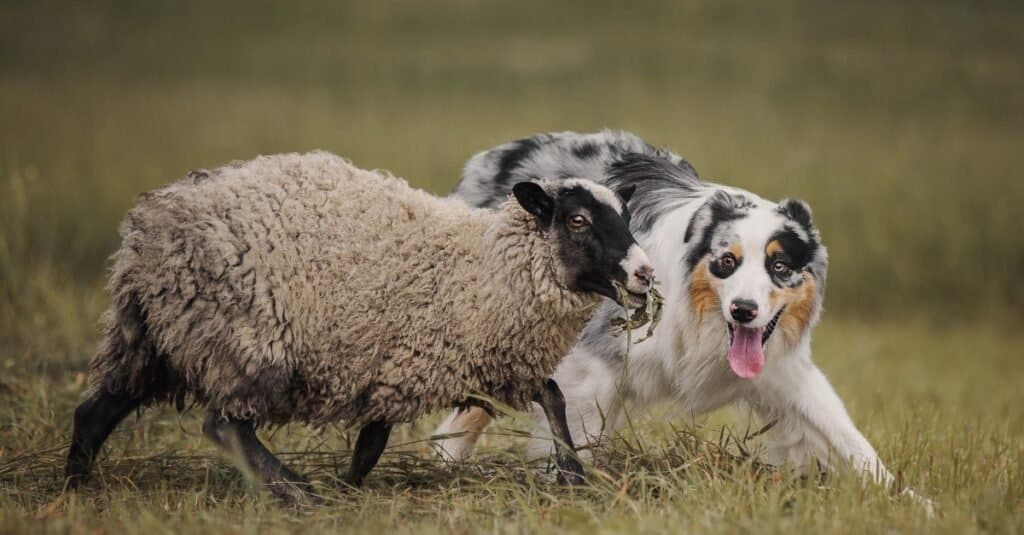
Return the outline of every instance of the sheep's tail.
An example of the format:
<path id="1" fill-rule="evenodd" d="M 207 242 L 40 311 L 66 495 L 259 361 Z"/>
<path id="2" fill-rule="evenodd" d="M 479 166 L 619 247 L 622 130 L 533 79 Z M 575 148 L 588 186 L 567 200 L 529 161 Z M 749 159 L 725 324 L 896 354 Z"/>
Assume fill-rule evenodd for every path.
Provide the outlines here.
<path id="1" fill-rule="evenodd" d="M 174 398 L 181 405 L 181 382 L 167 366 L 166 359 L 159 352 L 151 334 L 144 309 L 133 286 L 127 281 L 123 271 L 116 266 L 109 285 L 111 304 L 101 317 L 102 338 L 97 351 L 90 363 L 90 382 L 94 392 L 101 389 L 114 394 L 126 394 L 145 403 L 155 400 L 170 400 Z"/>
<path id="2" fill-rule="evenodd" d="M 146 325 L 141 307 L 131 291 L 113 295 L 113 301 L 102 317 L 101 321 L 103 334 L 98 350 L 92 360 L 90 369 L 91 381 L 94 387 L 101 387 L 110 392 L 140 395 L 145 391 L 145 373 L 156 359 L 156 353 L 151 342 L 148 338 Z"/>

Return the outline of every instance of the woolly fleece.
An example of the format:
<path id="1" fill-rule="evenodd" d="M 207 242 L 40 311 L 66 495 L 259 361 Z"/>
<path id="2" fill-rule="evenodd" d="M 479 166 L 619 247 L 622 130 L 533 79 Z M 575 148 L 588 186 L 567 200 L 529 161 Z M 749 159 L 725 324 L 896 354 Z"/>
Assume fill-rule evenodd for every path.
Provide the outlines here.
<path id="1" fill-rule="evenodd" d="M 435 197 L 385 173 L 362 170 L 327 152 L 259 157 L 208 171 L 194 171 L 185 179 L 140 196 L 121 225 L 122 246 L 115 254 L 109 285 L 113 303 L 103 317 L 104 339 L 90 367 L 93 388 L 132 393 L 150 401 L 176 401 L 180 407 L 189 396 L 228 417 L 253 420 L 262 425 L 301 420 L 316 425 L 338 422 L 357 427 L 373 421 L 405 422 L 436 408 L 472 404 L 471 395 L 482 394 L 523 410 L 574 343 L 600 297 L 567 291 L 561 266 L 543 229 L 514 199 L 507 200 L 497 212 L 470 208 L 460 200 Z"/>

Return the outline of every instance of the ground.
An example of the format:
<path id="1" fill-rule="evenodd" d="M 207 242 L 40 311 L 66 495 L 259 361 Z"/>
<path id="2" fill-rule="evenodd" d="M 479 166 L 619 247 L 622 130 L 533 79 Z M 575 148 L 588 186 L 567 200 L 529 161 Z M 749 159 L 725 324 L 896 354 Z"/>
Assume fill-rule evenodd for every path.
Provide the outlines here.
<path id="1" fill-rule="evenodd" d="M 424 441 L 438 417 L 398 429 L 383 460 L 361 491 L 343 492 L 333 487 L 347 465 L 351 435 L 337 429 L 313 430 L 295 425 L 263 434 L 288 463 L 317 480 L 328 503 L 315 507 L 281 508 L 257 492 L 200 434 L 201 411 L 151 410 L 127 421 L 111 440 L 92 484 L 76 495 L 59 499 L 69 420 L 84 379 L 82 373 L 39 360 L 26 366 L 7 360 L 0 389 L 4 408 L 0 455 L 0 524 L 14 530 L 43 528 L 124 532 L 206 530 L 250 531 L 393 530 L 412 532 L 536 531 L 555 528 L 580 532 L 633 530 L 715 532 L 754 530 L 787 532 L 911 530 L 919 528 L 960 533 L 1024 530 L 1024 416 L 1019 409 L 1021 335 L 1003 335 L 984 328 L 940 330 L 915 325 L 883 326 L 851 322 L 825 322 L 814 342 L 819 359 L 858 423 L 903 484 L 934 500 L 939 516 L 930 520 L 919 505 L 881 488 L 861 485 L 853 474 L 806 477 L 765 467 L 742 455 L 741 449 L 757 451 L 757 438 L 743 440 L 757 429 L 740 409 L 699 423 L 661 408 L 654 417 L 637 418 L 635 429 L 597 450 L 588 488 L 561 489 L 543 474 L 544 463 L 528 464 L 517 455 L 522 422 L 505 420 L 483 442 L 482 457 L 466 465 L 449 468 L 432 457 Z"/>
<path id="2" fill-rule="evenodd" d="M 864 2 L 829 5 L 793 0 L 753 5 L 745 2 L 588 2 L 584 9 L 527 0 L 505 4 L 452 0 L 444 2 L 217 2 L 135 3 L 7 2 L 0 5 L 0 533 L 46 529 L 77 532 L 290 531 L 520 532 L 525 531 L 840 531 L 1024 532 L 1024 414 L 1021 410 L 1024 298 L 1024 243 L 1018 215 L 1024 202 L 1023 9 L 1004 2 Z M 320 507 L 281 508 L 264 498 L 200 436 L 199 411 L 152 410 L 126 422 L 105 448 L 95 481 L 77 495 L 60 497 L 62 458 L 97 334 L 107 256 L 118 247 L 117 223 L 138 193 L 183 176 L 187 171 L 266 153 L 322 148 L 344 155 L 365 168 L 386 168 L 437 194 L 450 191 L 466 157 L 503 141 L 547 130 L 591 131 L 603 127 L 625 128 L 685 155 L 703 175 L 774 198 L 795 197 L 809 201 L 831 256 L 824 321 L 814 336 L 815 357 L 900 482 L 935 500 L 939 515 L 929 520 L 918 505 L 842 472 L 823 479 L 765 468 L 743 453 L 757 450 L 754 426 L 741 408 L 695 422 L 664 406 L 600 449 L 586 489 L 560 489 L 520 457 L 522 422 L 506 421 L 483 441 L 482 456 L 468 466 L 446 467 L 432 458 L 424 442 L 440 414 L 397 431 L 382 463 L 359 492 L 338 492 L 331 482 L 346 466 L 349 435 L 337 428 L 313 430 L 293 425 L 263 434 L 288 463 L 317 480 L 329 503 Z"/>

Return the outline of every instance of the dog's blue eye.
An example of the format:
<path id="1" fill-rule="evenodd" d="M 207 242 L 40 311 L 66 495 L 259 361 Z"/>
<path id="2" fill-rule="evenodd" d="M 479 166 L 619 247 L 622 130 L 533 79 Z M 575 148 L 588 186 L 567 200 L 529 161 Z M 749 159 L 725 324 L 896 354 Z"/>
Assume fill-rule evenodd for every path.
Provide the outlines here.
<path id="1" fill-rule="evenodd" d="M 772 269 L 775 273 L 783 276 L 788 275 L 791 271 L 791 269 L 788 265 L 781 261 L 777 261 L 773 263 Z"/>

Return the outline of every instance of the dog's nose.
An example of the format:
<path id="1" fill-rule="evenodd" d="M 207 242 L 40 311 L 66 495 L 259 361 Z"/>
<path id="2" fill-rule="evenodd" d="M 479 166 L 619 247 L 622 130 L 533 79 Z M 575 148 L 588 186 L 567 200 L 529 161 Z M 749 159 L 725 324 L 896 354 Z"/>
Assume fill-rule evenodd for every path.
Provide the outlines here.
<path id="1" fill-rule="evenodd" d="M 733 319 L 740 323 L 746 323 L 756 318 L 758 306 L 754 301 L 742 299 L 736 299 L 730 305 L 730 313 Z"/>
<path id="2" fill-rule="evenodd" d="M 654 272 L 651 266 L 645 264 L 636 269 L 633 275 L 641 284 L 647 287 L 651 286 L 653 282 L 653 276 Z"/>

